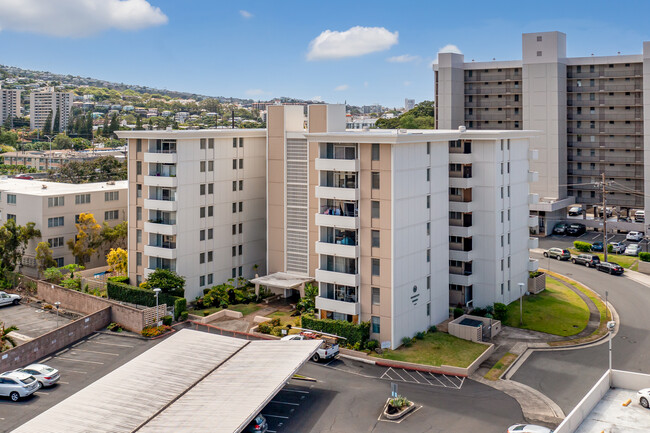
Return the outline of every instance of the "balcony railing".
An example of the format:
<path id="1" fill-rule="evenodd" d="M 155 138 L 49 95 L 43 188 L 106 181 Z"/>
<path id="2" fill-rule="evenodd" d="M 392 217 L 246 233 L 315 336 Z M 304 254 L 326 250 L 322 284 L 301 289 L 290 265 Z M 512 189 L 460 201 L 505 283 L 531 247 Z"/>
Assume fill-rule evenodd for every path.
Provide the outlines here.
<path id="1" fill-rule="evenodd" d="M 166 242 L 160 241 L 162 242 L 158 242 L 150 243 L 149 246 L 154 247 L 170 249 L 175 249 L 176 247 L 176 242 Z"/>
<path id="2" fill-rule="evenodd" d="M 321 209 L 320 214 L 325 215 L 337 216 L 354 217 L 358 217 L 358 208 L 356 208 L 352 211 L 347 210 L 336 207 L 322 206 Z"/>
<path id="3" fill-rule="evenodd" d="M 149 223 L 157 224 L 170 225 L 174 225 L 176 224 L 176 220 L 174 219 L 173 219 L 153 218 L 148 220 Z"/>

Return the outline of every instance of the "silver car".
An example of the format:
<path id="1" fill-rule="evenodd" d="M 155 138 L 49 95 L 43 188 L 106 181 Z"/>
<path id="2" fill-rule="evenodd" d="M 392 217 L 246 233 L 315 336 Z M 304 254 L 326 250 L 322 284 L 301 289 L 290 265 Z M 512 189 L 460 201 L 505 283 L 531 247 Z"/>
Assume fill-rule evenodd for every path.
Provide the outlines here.
<path id="1" fill-rule="evenodd" d="M 40 386 L 44 387 L 48 387 L 53 385 L 60 379 L 60 375 L 58 370 L 43 364 L 31 364 L 26 367 L 16 370 L 16 371 L 24 373 L 31 375 L 39 382 Z"/>
<path id="2" fill-rule="evenodd" d="M 0 291 L 0 306 L 12 304 L 16 305 L 20 304 L 21 296 L 14 294 L 8 294 L 4 291 Z"/>
<path id="3" fill-rule="evenodd" d="M 40 388 L 39 383 L 33 376 L 25 373 L 15 371 L 11 371 L 0 374 L 0 396 L 8 396 L 11 400 L 15 402 L 34 393 Z"/>

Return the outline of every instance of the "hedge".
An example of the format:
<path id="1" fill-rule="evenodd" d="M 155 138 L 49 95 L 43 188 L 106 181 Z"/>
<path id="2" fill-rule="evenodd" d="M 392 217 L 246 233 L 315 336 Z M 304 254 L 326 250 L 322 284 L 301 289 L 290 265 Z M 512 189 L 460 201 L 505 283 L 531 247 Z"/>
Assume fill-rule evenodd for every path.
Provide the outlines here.
<path id="1" fill-rule="evenodd" d="M 129 282 L 129 277 L 127 276 L 111 276 L 107 278 L 108 281 L 112 281 L 114 282 L 128 284 Z"/>
<path id="2" fill-rule="evenodd" d="M 574 241 L 574 247 L 580 252 L 584 252 L 586 253 L 591 251 L 592 245 L 592 244 L 586 242 L 578 241 Z"/>
<path id="3" fill-rule="evenodd" d="M 646 262 L 650 262 L 650 253 L 644 252 L 640 252 L 638 255 L 640 260 Z"/>
<path id="4" fill-rule="evenodd" d="M 109 298 L 112 299 L 150 307 L 155 307 L 156 304 L 155 293 L 149 290 L 140 288 L 123 283 L 110 280 L 107 283 L 107 293 Z M 186 302 L 185 298 L 176 297 L 165 293 L 159 293 L 159 304 L 165 304 L 168 306 L 174 306 L 176 318 L 178 318 L 182 311 L 186 311 Z"/>
<path id="5" fill-rule="evenodd" d="M 369 338 L 370 322 L 363 322 L 357 325 L 351 323 L 346 321 L 333 320 L 329 319 L 317 319 L 310 315 L 303 315 L 301 318 L 301 327 L 310 330 L 332 334 L 345 338 L 347 344 L 352 346 L 359 343 L 362 347 Z"/>

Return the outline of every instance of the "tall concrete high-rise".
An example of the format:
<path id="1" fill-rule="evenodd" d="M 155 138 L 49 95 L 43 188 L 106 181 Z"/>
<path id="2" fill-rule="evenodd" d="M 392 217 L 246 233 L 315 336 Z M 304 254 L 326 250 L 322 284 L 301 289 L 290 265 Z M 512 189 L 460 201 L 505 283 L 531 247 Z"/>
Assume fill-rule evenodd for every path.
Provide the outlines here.
<path id="1" fill-rule="evenodd" d="M 30 130 L 38 129 L 42 130 L 48 117 L 51 112 L 53 124 L 57 113 L 59 114 L 59 131 L 53 131 L 54 134 L 66 131 L 68 124 L 71 119 L 72 109 L 74 94 L 71 92 L 56 92 L 53 87 L 45 87 L 47 88 L 37 89 L 30 94 Z"/>
<path id="2" fill-rule="evenodd" d="M 7 119 L 11 119 L 21 116 L 21 90 L 15 89 L 2 89 L 0 85 L 0 124 L 4 124 Z"/>

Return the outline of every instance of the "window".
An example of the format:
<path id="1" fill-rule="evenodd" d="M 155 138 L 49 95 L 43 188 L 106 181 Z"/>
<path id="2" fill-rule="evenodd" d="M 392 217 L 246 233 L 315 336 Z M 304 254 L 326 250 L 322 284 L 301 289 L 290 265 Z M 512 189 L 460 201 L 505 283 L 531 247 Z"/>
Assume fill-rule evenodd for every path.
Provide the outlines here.
<path id="1" fill-rule="evenodd" d="M 232 213 L 236 213 L 237 211 L 237 203 L 232 203 Z"/>
<path id="2" fill-rule="evenodd" d="M 108 192 L 105 192 L 105 201 L 115 201 L 119 200 L 119 191 L 112 191 Z"/>
<path id="3" fill-rule="evenodd" d="M 504 213 L 505 212 L 501 211 L 501 223 L 505 222 L 504 221 Z"/>
<path id="4" fill-rule="evenodd" d="M 239 139 L 239 147 L 242 148 L 243 148 L 244 144 L 244 139 L 245 138 L 241 137 Z"/>
<path id="5" fill-rule="evenodd" d="M 374 248 L 379 248 L 380 246 L 380 234 L 379 230 L 371 230 L 371 246 Z"/>
<path id="6" fill-rule="evenodd" d="M 237 191 L 237 181 L 232 181 L 232 191 Z"/>
<path id="7" fill-rule="evenodd" d="M 427 168 L 426 171 L 426 178 L 427 182 L 430 182 L 430 168 Z"/>
<path id="8" fill-rule="evenodd" d="M 509 234 L 508 232 L 507 237 L 507 243 L 510 244 L 511 242 L 510 232 Z"/>
<path id="9" fill-rule="evenodd" d="M 426 259 L 427 263 L 430 263 L 431 259 L 431 250 L 429 249 L 427 249 L 426 254 Z"/>
<path id="10" fill-rule="evenodd" d="M 508 185 L 507 188 L 507 197 L 510 197 L 510 185 Z"/>
<path id="11" fill-rule="evenodd" d="M 501 283 L 500 287 L 501 295 L 505 294 L 504 293 L 504 283 Z"/>
<path id="12" fill-rule="evenodd" d="M 376 258 L 372 258 L 371 260 L 372 264 L 372 276 L 379 276 L 380 274 L 380 259 Z"/>
<path id="13" fill-rule="evenodd" d="M 537 41 L 538 42 L 542 42 L 542 36 L 538 36 L 536 37 Z"/>
<path id="14" fill-rule="evenodd" d="M 213 274 L 208 274 L 207 279 L 207 283 L 208 285 L 213 284 Z"/>
<path id="15" fill-rule="evenodd" d="M 200 172 L 205 172 L 206 170 L 206 161 L 200 161 Z"/>
<path id="16" fill-rule="evenodd" d="M 500 237 L 500 244 L 502 248 L 504 245 L 504 237 L 502 234 Z"/>
<path id="17" fill-rule="evenodd" d="M 232 268 L 232 270 L 231 274 L 232 278 L 236 278 L 237 274 L 236 276 L 236 268 Z"/>
<path id="18" fill-rule="evenodd" d="M 243 169 L 244 167 L 244 161 L 243 159 L 239 159 L 239 169 Z"/>
<path id="19" fill-rule="evenodd" d="M 206 193 L 206 185 L 204 184 L 200 184 L 200 195 L 205 195 Z"/>
<path id="20" fill-rule="evenodd" d="M 214 192 L 214 185 L 215 184 L 211 183 L 209 184 L 208 185 L 208 194 L 213 194 Z"/>
<path id="21" fill-rule="evenodd" d="M 205 218 L 206 214 L 206 208 L 204 207 L 200 207 L 200 218 Z"/>
<path id="22" fill-rule="evenodd" d="M 239 190 L 242 191 L 243 189 L 243 180 L 239 180 Z"/>
<path id="23" fill-rule="evenodd" d="M 426 145 L 426 154 L 429 155 L 430 153 L 430 142 L 427 142 Z"/>
<path id="24" fill-rule="evenodd" d="M 504 261 L 502 258 L 500 261 L 500 266 L 502 272 L 504 269 Z"/>
<path id="25" fill-rule="evenodd" d="M 241 277 L 243 273 L 243 267 L 241 266 L 239 266 L 238 271 L 238 276 L 240 276 Z"/>
<path id="26" fill-rule="evenodd" d="M 140 161 L 136 161 L 136 173 L 137 175 L 141 175 L 142 173 L 142 162 Z"/>
<path id="27" fill-rule="evenodd" d="M 49 197 L 48 200 L 48 207 L 55 207 L 64 206 L 64 199 L 63 195 L 58 197 Z"/>
<path id="28" fill-rule="evenodd" d="M 207 236 L 208 240 L 214 239 L 213 238 L 213 230 L 211 227 L 209 230 L 208 228 L 208 232 Z"/>
<path id="29" fill-rule="evenodd" d="M 200 280 L 199 282 L 200 284 L 198 285 L 203 286 L 205 285 L 205 276 L 200 276 Z"/>
<path id="30" fill-rule="evenodd" d="M 372 172 L 371 175 L 371 188 L 374 189 L 379 189 L 380 187 L 380 176 L 379 172 Z"/>
<path id="31" fill-rule="evenodd" d="M 537 51 L 537 53 L 536 53 L 538 57 L 541 57 L 542 55 L 542 51 Z"/>
<path id="32" fill-rule="evenodd" d="M 138 221 L 142 220 L 142 207 L 136 207 L 136 220 Z"/>
<path id="33" fill-rule="evenodd" d="M 427 280 L 425 281 L 427 281 L 426 285 L 427 289 L 430 289 L 431 287 L 431 276 L 429 276 L 431 275 L 427 276 Z"/>
<path id="34" fill-rule="evenodd" d="M 14 194 L 7 194 L 7 203 L 10 204 L 16 204 L 16 195 Z"/>
<path id="35" fill-rule="evenodd" d="M 64 217 L 62 216 L 60 217 L 58 217 L 48 218 L 48 227 L 59 227 L 64 225 Z M 14 218 L 15 220 L 15 215 Z"/>
<path id="36" fill-rule="evenodd" d="M 504 197 L 504 188 L 502 187 L 500 187 L 500 196 L 502 200 Z"/>
<path id="37" fill-rule="evenodd" d="M 203 253 L 200 253 L 199 262 L 201 264 L 205 263 L 205 253 L 201 252 Z"/>
<path id="38" fill-rule="evenodd" d="M 208 148 L 210 149 L 214 149 L 214 138 L 209 138 L 208 141 Z"/>
<path id="39" fill-rule="evenodd" d="M 205 230 L 203 229 L 204 230 L 200 230 L 200 241 L 204 241 L 205 239 Z"/>
<path id="40" fill-rule="evenodd" d="M 371 201 L 371 218 L 380 218 L 380 202 L 378 201 Z"/>
<path id="41" fill-rule="evenodd" d="M 380 333 L 380 317 L 375 316 L 371 316 L 371 332 L 376 334 Z"/>
<path id="42" fill-rule="evenodd" d="M 426 198 L 426 208 L 429 209 L 430 209 L 430 199 L 431 199 L 430 195 L 427 195 Z"/>
<path id="43" fill-rule="evenodd" d="M 107 221 L 110 220 L 115 220 L 119 219 L 119 210 L 110 210 L 112 211 L 107 211 L 106 210 L 104 219 Z"/>
<path id="44" fill-rule="evenodd" d="M 136 152 L 141 152 L 142 150 L 142 139 L 137 139 L 136 142 Z"/>
<path id="45" fill-rule="evenodd" d="M 214 208 L 211 204 L 211 206 L 208 206 L 208 217 L 212 217 L 214 214 Z"/>
<path id="46" fill-rule="evenodd" d="M 372 295 L 371 297 L 372 301 L 372 305 L 379 305 L 380 303 L 380 289 L 377 287 L 372 287 L 371 290 Z"/>
<path id="47" fill-rule="evenodd" d="M 378 143 L 374 143 L 372 144 L 371 153 L 371 160 L 375 161 L 379 161 L 380 159 L 380 146 Z"/>
<path id="48" fill-rule="evenodd" d="M 208 251 L 207 256 L 207 260 L 208 262 L 212 262 L 213 260 L 213 251 Z"/>
<path id="49" fill-rule="evenodd" d="M 138 229 L 136 231 L 136 242 L 137 244 L 141 244 L 142 242 L 142 230 Z"/>
<path id="50" fill-rule="evenodd" d="M 232 257 L 236 257 L 237 253 L 237 251 L 236 246 L 232 246 L 231 250 L 232 252 Z"/>
<path id="51" fill-rule="evenodd" d="M 214 162 L 215 161 L 212 160 L 208 161 L 208 171 L 214 171 Z"/>
<path id="52" fill-rule="evenodd" d="M 136 266 L 142 266 L 142 253 L 140 252 L 136 252 Z"/>
<path id="53" fill-rule="evenodd" d="M 507 265 L 509 269 L 511 265 L 511 258 L 509 255 L 507 259 Z"/>
<path id="54" fill-rule="evenodd" d="M 207 139 L 203 138 L 201 139 L 200 140 L 200 149 L 202 150 L 206 149 L 206 140 Z"/>
<path id="55" fill-rule="evenodd" d="M 233 159 L 232 167 L 233 169 L 237 169 L 237 159 Z"/>
<path id="56" fill-rule="evenodd" d="M 80 204 L 89 204 L 91 200 L 91 195 L 89 194 L 79 194 L 75 196 L 75 204 L 79 205 Z"/>
<path id="57" fill-rule="evenodd" d="M 48 239 L 48 243 L 51 248 L 55 248 L 64 246 L 64 237 L 56 237 L 58 238 L 54 238 Z"/>
<path id="58" fill-rule="evenodd" d="M 239 212 L 243 212 L 243 202 L 239 202 Z"/>
<path id="59" fill-rule="evenodd" d="M 430 236 L 430 232 L 431 224 L 432 223 L 428 222 L 426 224 L 426 232 L 427 236 Z"/>
<path id="60" fill-rule="evenodd" d="M 238 225 L 234 224 L 232 226 L 232 235 L 236 235 L 237 233 L 237 226 Z"/>
<path id="61" fill-rule="evenodd" d="M 427 309 L 426 307 L 427 316 L 430 316 L 430 312 L 431 308 L 430 309 L 431 305 L 430 303 L 431 302 L 427 303 Z"/>
<path id="62" fill-rule="evenodd" d="M 142 196 L 142 185 L 140 184 L 136 184 L 136 196 L 137 198 L 141 198 Z"/>
<path id="63" fill-rule="evenodd" d="M 239 233 L 240 235 L 243 231 L 243 223 L 239 223 Z"/>
<path id="64" fill-rule="evenodd" d="M 64 266 L 64 258 L 60 257 L 61 258 L 56 258 L 54 259 L 57 267 L 61 267 Z"/>
<path id="65" fill-rule="evenodd" d="M 233 148 L 236 148 L 237 146 L 237 138 L 233 138 Z"/>

